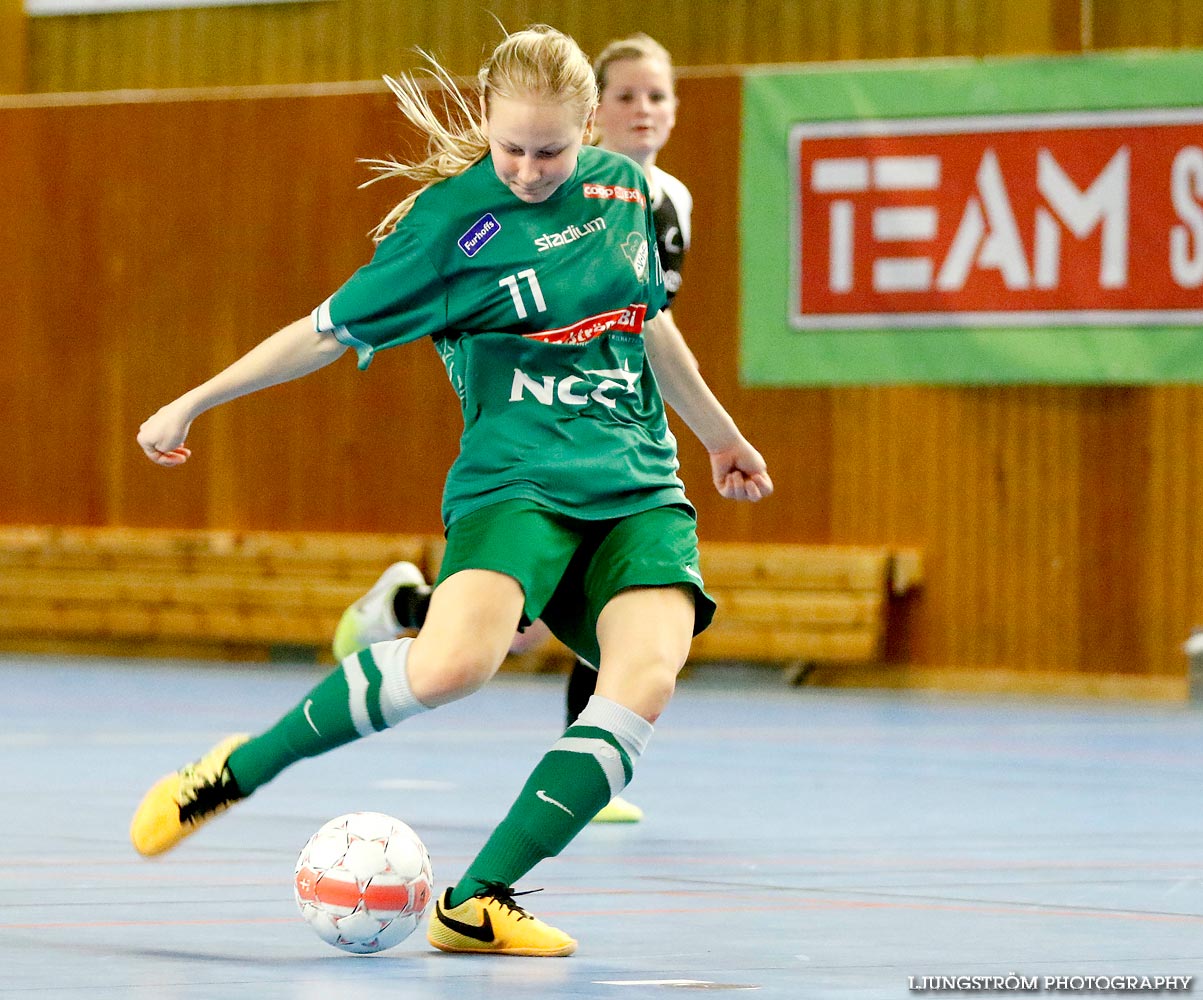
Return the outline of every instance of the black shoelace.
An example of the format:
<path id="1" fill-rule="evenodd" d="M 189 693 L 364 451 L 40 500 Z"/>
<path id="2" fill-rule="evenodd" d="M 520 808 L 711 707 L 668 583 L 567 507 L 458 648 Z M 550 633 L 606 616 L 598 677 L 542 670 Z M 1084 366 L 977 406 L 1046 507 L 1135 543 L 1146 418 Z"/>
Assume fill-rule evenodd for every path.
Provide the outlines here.
<path id="1" fill-rule="evenodd" d="M 243 797 L 227 766 L 222 772 L 218 780 L 213 782 L 203 782 L 193 789 L 191 800 L 181 805 L 179 810 L 181 823 L 186 823 L 205 818 L 222 807 Z"/>
<path id="2" fill-rule="evenodd" d="M 474 895 L 479 898 L 493 898 L 504 906 L 518 915 L 519 919 L 531 919 L 530 915 L 519 905 L 514 901 L 514 897 L 522 895 L 529 895 L 543 890 L 541 889 L 526 890 L 519 892 L 501 882 L 486 882 L 481 882 L 481 888 Z"/>

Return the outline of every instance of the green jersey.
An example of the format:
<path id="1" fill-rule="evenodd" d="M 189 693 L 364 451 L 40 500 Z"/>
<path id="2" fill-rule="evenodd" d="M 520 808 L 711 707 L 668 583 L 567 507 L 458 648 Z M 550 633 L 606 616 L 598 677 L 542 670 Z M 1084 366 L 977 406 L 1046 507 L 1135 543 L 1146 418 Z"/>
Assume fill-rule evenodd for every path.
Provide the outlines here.
<path id="1" fill-rule="evenodd" d="M 378 245 L 375 256 L 314 312 L 316 325 L 356 349 L 363 369 L 377 350 L 431 336 L 461 403 L 464 423 L 460 451 L 444 487 L 443 518 L 447 527 L 466 513 L 503 500 L 525 498 L 565 514 L 592 519 L 618 517 L 667 504 L 687 504 L 661 395 L 644 353 L 642 324 L 667 305 L 647 188 L 641 170 L 627 157 L 585 146 L 574 173 L 546 202 L 522 203 L 497 177 L 490 157 L 424 191 L 396 229 Z"/>

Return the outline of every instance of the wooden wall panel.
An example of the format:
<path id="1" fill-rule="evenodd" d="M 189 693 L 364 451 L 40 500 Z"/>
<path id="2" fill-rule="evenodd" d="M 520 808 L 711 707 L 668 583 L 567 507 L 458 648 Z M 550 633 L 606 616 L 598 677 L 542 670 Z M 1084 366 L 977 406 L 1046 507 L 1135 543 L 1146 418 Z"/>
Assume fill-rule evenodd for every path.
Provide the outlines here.
<path id="1" fill-rule="evenodd" d="M 436 53 L 454 73 L 471 74 L 500 36 L 494 16 L 511 29 L 542 20 L 573 34 L 588 52 L 595 53 L 611 38 L 637 30 L 652 32 L 669 45 L 681 66 L 1045 52 L 1065 49 L 1082 5 L 1078 0 L 663 0 L 651 7 L 643 0 L 608 0 L 604 15 L 574 0 L 494 0 L 488 4 L 438 0 L 340 0 L 336 3 L 257 5 L 28 19 L 29 92 L 73 91 L 364 80 L 414 66 L 413 46 L 422 46 Z M 1118 12 L 1104 19 L 1103 34 L 1111 45 L 1131 44 L 1130 38 L 1185 35 L 1199 26 L 1193 0 L 1157 0 L 1173 9 L 1172 27 L 1150 36 L 1147 19 Z"/>
<path id="2" fill-rule="evenodd" d="M 1147 454 L 1148 527 L 1145 536 L 1145 548 L 1133 572 L 1142 598 L 1135 612 L 1136 626 L 1146 639 L 1145 662 L 1174 662 L 1188 628 L 1203 623 L 1203 567 L 1197 555 L 1203 545 L 1203 520 L 1197 512 L 1203 488 L 1203 389 L 1194 386 L 1161 387 L 1149 394 L 1148 432 L 1143 441 Z"/>
<path id="3" fill-rule="evenodd" d="M 200 461 L 162 477 L 131 448 L 138 423 L 158 405 L 211 374 L 278 327 L 311 309 L 372 253 L 367 231 L 404 189 L 356 191 L 368 173 L 355 159 L 385 151 L 403 130 L 383 94 L 363 94 L 51 107 L 0 112 L 0 142 L 30 154 L 0 160 L 6 223 L 0 295 L 15 305 L 22 345 L 15 374 L 5 373 L 4 406 L 14 408 L 0 451 L 0 466 L 8 470 L 0 500 L 0 521 L 20 522 L 366 528 L 402 516 L 418 530 L 437 530 L 441 476 L 455 448 L 441 428 L 456 425 L 459 412 L 431 347 L 380 361 L 359 375 L 352 361 L 205 416 L 193 436 Z M 376 416 L 394 431 L 376 438 L 368 432 Z"/>
<path id="4" fill-rule="evenodd" d="M 28 83 L 26 76 L 28 43 L 26 36 L 28 19 L 25 15 L 23 0 L 0 0 L 0 93 L 21 93 L 27 91 Z"/>
<path id="5" fill-rule="evenodd" d="M 201 8 L 99 15 L 24 18 L 20 0 L 0 0 L 0 56 L 0 92 L 48 92 L 368 80 L 415 66 L 415 45 L 434 51 L 454 73 L 472 74 L 500 35 L 494 16 L 510 29 L 543 20 L 575 35 L 588 52 L 596 53 L 610 38 L 641 29 L 664 39 L 682 67 L 786 62 L 1058 52 L 1129 47 L 1203 46 L 1203 6 L 1195 0 L 1152 0 L 1138 5 L 1124 0 L 833 0 L 661 0 L 652 11 L 644 0 L 609 0 L 604 17 L 574 0 L 495 0 L 486 4 L 432 0 L 342 0 L 338 2 Z"/>
<path id="6" fill-rule="evenodd" d="M 133 443 L 137 425 L 155 407 L 211 374 L 272 330 L 308 311 L 371 254 L 366 232 L 404 189 L 356 188 L 367 175 L 357 158 L 397 150 L 408 140 L 381 88 L 344 88 L 87 104 L 50 99 L 0 102 L 0 145 L 23 155 L 0 157 L 0 289 L 17 347 L 0 371 L 0 522 L 437 532 L 441 479 L 455 452 L 458 406 L 429 344 L 386 352 L 361 374 L 349 356 L 321 373 L 203 415 L 193 430 L 194 462 L 164 471 L 144 460 Z M 1203 543 L 1203 389 L 1196 387 L 921 387 L 750 390 L 737 383 L 737 166 L 733 155 L 739 115 L 737 78 L 702 75 L 681 80 L 682 117 L 662 163 L 689 183 L 696 197 L 695 242 L 676 314 L 708 378 L 770 462 L 779 493 L 764 505 L 733 505 L 712 493 L 705 454 L 681 428 L 683 474 L 700 512 L 703 538 L 913 545 L 923 550 L 926 582 L 893 640 L 892 656 L 912 666 L 1166 677 L 1182 674 L 1181 641 L 1203 615 L 1203 572 L 1195 555 Z"/>
<path id="7" fill-rule="evenodd" d="M 1172 48 L 1183 47 L 1198 47 L 1203 45 L 1203 5 L 1189 0 L 1146 0 L 1140 3 L 1132 3 L 1125 0 L 1093 0 L 1093 39 L 1095 48 L 1154 47 Z"/>

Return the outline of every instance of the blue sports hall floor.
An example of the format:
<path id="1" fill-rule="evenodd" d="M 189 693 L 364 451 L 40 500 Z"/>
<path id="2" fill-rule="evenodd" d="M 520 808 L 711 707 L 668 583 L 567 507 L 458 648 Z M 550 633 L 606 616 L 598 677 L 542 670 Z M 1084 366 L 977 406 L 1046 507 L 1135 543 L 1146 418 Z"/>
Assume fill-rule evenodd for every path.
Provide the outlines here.
<path id="1" fill-rule="evenodd" d="M 311 665 L 250 665 L 0 656 L 0 785 L 5 841 L 0 868 L 0 998 L 354 998 L 658 998 L 718 989 L 792 998 L 895 998 L 956 977 L 1022 977 L 1041 994 L 1068 993 L 1075 977 L 1192 977 L 1203 974 L 1203 713 L 1196 707 L 963 698 L 789 688 L 773 672 L 733 668 L 698 671 L 683 680 L 627 794 L 648 812 L 639 826 L 590 827 L 558 858 L 542 863 L 519 888 L 543 888 L 528 908 L 578 937 L 580 949 L 571 959 L 453 956 L 433 951 L 420 931 L 390 951 L 366 958 L 343 954 L 319 940 L 297 914 L 290 882 L 296 853 L 328 817 L 366 808 L 407 820 L 427 842 L 439 887 L 456 879 L 561 726 L 562 678 L 506 674 L 473 697 L 291 770 L 160 860 L 140 860 L 125 839 L 129 815 L 148 784 L 233 730 L 259 730 L 299 699 L 323 671 Z M 972 987 L 949 995 L 1001 995 Z M 1088 987 L 1074 995 L 1117 995 Z"/>

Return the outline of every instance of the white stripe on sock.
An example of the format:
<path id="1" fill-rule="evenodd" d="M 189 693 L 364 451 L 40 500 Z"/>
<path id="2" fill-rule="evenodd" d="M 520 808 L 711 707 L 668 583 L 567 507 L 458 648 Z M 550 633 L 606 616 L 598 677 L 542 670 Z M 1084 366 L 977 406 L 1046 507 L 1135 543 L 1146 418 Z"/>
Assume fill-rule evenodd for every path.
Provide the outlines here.
<path id="1" fill-rule="evenodd" d="M 342 666 L 348 689 L 348 707 L 352 722 L 361 737 L 369 736 L 376 731 L 371 722 L 366 700 L 368 681 L 358 660 L 358 654 L 354 654 L 343 659 Z"/>
<path id="2" fill-rule="evenodd" d="M 653 725 L 626 707 L 594 693 L 574 724 L 595 726 L 613 734 L 629 757 L 633 767 L 646 748 L 654 731 Z"/>
<path id="3" fill-rule="evenodd" d="M 387 726 L 391 727 L 412 716 L 429 710 L 429 706 L 422 703 L 413 695 L 408 678 L 408 657 L 413 641 L 413 636 L 373 644 L 370 648 L 372 656 L 382 675 L 380 694 L 380 709 Z"/>
<path id="4" fill-rule="evenodd" d="M 609 743 L 602 738 L 562 737 L 552 746 L 551 750 L 587 754 L 593 756 L 604 774 L 610 789 L 611 798 L 623 790 L 627 783 L 625 770 L 619 752 Z"/>

